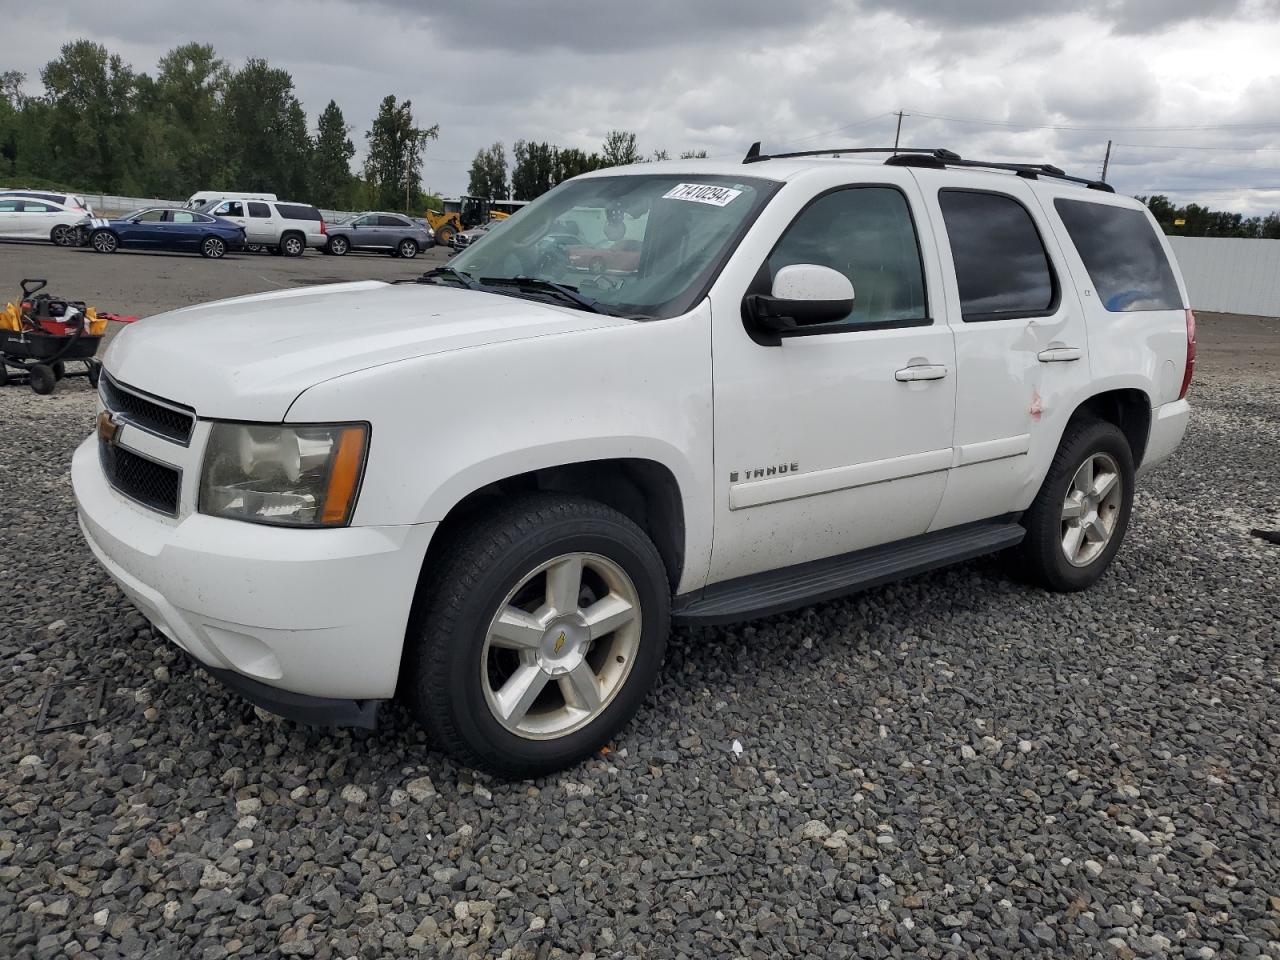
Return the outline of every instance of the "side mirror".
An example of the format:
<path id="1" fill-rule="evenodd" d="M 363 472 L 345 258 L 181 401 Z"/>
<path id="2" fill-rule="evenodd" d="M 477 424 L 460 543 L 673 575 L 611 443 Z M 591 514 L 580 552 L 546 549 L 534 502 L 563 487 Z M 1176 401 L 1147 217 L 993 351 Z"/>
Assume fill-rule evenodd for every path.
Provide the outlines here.
<path id="1" fill-rule="evenodd" d="M 793 264 L 781 268 L 775 276 L 770 295 L 750 294 L 743 301 L 743 315 L 775 343 L 779 337 L 805 326 L 836 321 L 845 318 L 853 308 L 854 292 L 851 282 L 844 274 L 828 267 L 812 264 Z"/>

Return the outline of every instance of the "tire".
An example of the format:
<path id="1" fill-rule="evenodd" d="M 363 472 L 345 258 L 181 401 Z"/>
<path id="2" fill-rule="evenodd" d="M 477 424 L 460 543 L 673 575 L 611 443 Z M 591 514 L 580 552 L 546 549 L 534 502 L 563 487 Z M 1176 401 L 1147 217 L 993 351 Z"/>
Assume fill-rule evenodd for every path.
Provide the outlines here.
<path id="1" fill-rule="evenodd" d="M 1132 453 L 1125 435 L 1114 424 L 1089 418 L 1070 422 L 1037 497 L 1022 520 L 1027 533 L 1021 545 L 1010 553 L 1016 570 L 1023 578 L 1054 592 L 1070 592 L 1086 589 L 1100 578 L 1120 548 L 1129 522 L 1133 500 L 1135 472 Z M 1115 483 L 1107 487 L 1106 477 L 1114 477 Z M 1067 559 L 1069 550 L 1075 559 Z"/>
<path id="2" fill-rule="evenodd" d="M 407 640 L 401 687 L 410 708 L 443 749 L 462 762 L 510 778 L 535 777 L 567 767 L 598 751 L 638 710 L 661 665 L 669 627 L 670 590 L 664 566 L 654 545 L 630 519 L 602 504 L 579 497 L 542 494 L 515 499 L 474 523 L 451 544 L 416 599 Z M 525 613 L 525 643 L 537 643 L 519 652 L 489 640 L 498 613 L 515 605 L 524 610 L 540 610 L 544 623 Z M 632 609 L 636 615 L 591 640 L 577 609 L 603 600 Z M 538 682 L 527 688 L 538 697 L 531 707 L 516 707 L 505 720 L 499 714 L 502 700 L 517 696 L 511 684 L 522 673 Z M 553 569 L 573 600 L 547 608 L 548 569 Z M 553 612 L 573 605 L 574 612 L 556 620 Z M 576 597 L 568 584 L 579 583 Z"/>
<path id="3" fill-rule="evenodd" d="M 96 252 L 106 254 L 114 253 L 118 248 L 119 244 L 117 236 L 109 230 L 101 229 L 91 235 L 90 242 Z"/>
<path id="4" fill-rule="evenodd" d="M 8 372 L 7 365 L 0 358 L 0 387 L 6 386 L 9 380 L 10 376 Z"/>
<path id="5" fill-rule="evenodd" d="M 54 245 L 64 247 L 71 247 L 77 245 L 76 233 L 76 229 L 68 225 L 60 224 L 53 227 L 50 234 L 50 240 Z"/>
<path id="6" fill-rule="evenodd" d="M 297 234 L 287 234 L 282 238 L 280 248 L 284 256 L 291 257 L 300 257 L 304 254 L 306 247 L 304 239 Z"/>
<path id="7" fill-rule="evenodd" d="M 52 370 L 57 381 L 61 381 L 65 376 L 65 364 L 63 360 L 58 360 L 49 365 Z"/>
<path id="8" fill-rule="evenodd" d="M 436 230 L 436 241 L 437 245 L 450 246 L 456 231 L 450 226 L 445 224 Z"/>
<path id="9" fill-rule="evenodd" d="M 412 259 L 416 257 L 419 251 L 418 244 L 413 239 L 405 238 L 397 245 L 396 252 L 399 257 L 407 259 Z"/>
<path id="10" fill-rule="evenodd" d="M 335 256 L 343 256 L 347 254 L 350 248 L 349 242 L 346 238 L 339 236 L 334 236 L 328 242 L 326 248 L 326 252 Z"/>
<path id="11" fill-rule="evenodd" d="M 52 394 L 57 384 L 57 379 L 53 370 L 50 366 L 43 364 L 36 364 L 27 369 L 31 388 L 36 394 L 45 395 Z"/>
<path id="12" fill-rule="evenodd" d="M 90 385 L 96 390 L 99 383 L 101 368 L 101 363 L 95 359 L 88 361 L 87 369 L 87 378 Z"/>
<path id="13" fill-rule="evenodd" d="M 226 254 L 226 243 L 218 237 L 214 236 L 210 236 L 205 238 L 201 243 L 200 252 L 203 257 L 211 259 L 220 259 Z"/>
<path id="14" fill-rule="evenodd" d="M 282 256 L 282 251 L 279 246 L 270 246 L 265 248 L 269 254 L 273 256 Z"/>

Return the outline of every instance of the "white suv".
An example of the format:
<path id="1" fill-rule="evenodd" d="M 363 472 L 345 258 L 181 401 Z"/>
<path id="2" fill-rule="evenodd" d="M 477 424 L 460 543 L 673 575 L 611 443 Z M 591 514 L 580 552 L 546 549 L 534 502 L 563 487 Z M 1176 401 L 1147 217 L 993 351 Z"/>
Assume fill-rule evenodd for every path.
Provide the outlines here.
<path id="1" fill-rule="evenodd" d="M 599 750 L 640 706 L 661 663 L 670 621 L 712 625 L 786 610 L 990 552 L 1009 551 L 1022 575 L 1050 590 L 1082 590 L 1100 577 L 1122 544 L 1138 475 L 1169 456 L 1185 433 L 1195 343 L 1193 314 L 1166 242 L 1142 204 L 1045 166 L 976 164 L 944 151 L 900 152 L 883 160 L 761 156 L 755 147 L 744 163 L 677 161 L 603 170 L 569 181 L 420 281 L 308 287 L 194 306 L 132 325 L 106 351 L 97 431 L 77 451 L 71 468 L 83 531 L 96 556 L 157 628 L 219 678 L 269 710 L 310 722 L 371 726 L 378 703 L 399 693 L 445 749 L 467 762 L 510 776 L 538 775 Z M 612 251 L 605 272 L 574 267 L 558 237 L 570 226 L 575 243 Z"/>
<path id="2" fill-rule="evenodd" d="M 244 228 L 247 248 L 251 250 L 266 249 L 273 253 L 293 257 L 301 256 L 308 248 L 323 249 L 328 241 L 326 225 L 319 210 L 312 205 L 285 201 L 258 199 L 251 195 L 247 197 L 223 197 L 195 208 L 200 212 L 227 220 Z"/>

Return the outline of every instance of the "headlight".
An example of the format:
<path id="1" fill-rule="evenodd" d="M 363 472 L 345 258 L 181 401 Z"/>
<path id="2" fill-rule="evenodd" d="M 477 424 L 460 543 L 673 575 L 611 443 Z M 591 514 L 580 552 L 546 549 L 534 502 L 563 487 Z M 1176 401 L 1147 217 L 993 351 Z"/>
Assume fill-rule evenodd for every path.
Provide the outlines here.
<path id="1" fill-rule="evenodd" d="M 214 423 L 206 447 L 199 493 L 199 513 L 268 524 L 305 527 L 332 527 L 348 525 L 356 501 L 368 446 L 367 424 L 304 425 L 271 425 Z"/>

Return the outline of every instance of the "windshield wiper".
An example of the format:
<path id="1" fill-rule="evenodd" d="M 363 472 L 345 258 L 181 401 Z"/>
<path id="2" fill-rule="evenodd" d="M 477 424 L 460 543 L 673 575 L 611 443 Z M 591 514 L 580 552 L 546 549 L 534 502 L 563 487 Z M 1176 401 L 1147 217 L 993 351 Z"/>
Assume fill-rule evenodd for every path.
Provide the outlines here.
<path id="1" fill-rule="evenodd" d="M 607 315 L 616 315 L 596 300 L 582 295 L 574 287 L 535 277 L 523 276 L 513 277 L 482 277 L 479 282 L 486 287 L 508 287 L 553 295 L 584 310 Z"/>
<path id="2" fill-rule="evenodd" d="M 469 275 L 450 266 L 444 265 L 426 272 L 413 282 L 436 283 L 438 278 L 452 278 L 469 290 L 480 290 L 482 285 Z"/>

